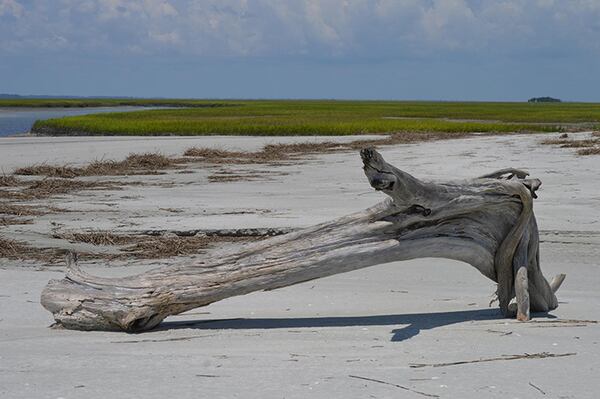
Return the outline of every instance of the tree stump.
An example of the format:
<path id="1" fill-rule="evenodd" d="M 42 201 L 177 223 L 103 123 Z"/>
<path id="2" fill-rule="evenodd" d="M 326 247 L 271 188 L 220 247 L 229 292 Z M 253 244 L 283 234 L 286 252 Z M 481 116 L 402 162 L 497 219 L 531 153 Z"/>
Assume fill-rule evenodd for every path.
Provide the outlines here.
<path id="1" fill-rule="evenodd" d="M 528 320 L 531 312 L 545 312 L 556 308 L 558 304 L 555 293 L 565 276 L 560 274 L 550 283 L 543 277 L 539 263 L 539 237 L 531 202 L 541 183 L 538 179 L 528 179 L 526 171 L 507 169 L 466 181 L 437 183 L 422 181 L 388 164 L 376 150 L 368 148 L 361 151 L 365 173 L 371 186 L 390 196 L 387 200 L 361 212 L 280 236 L 249 244 L 236 251 L 219 251 L 206 261 L 184 266 L 169 266 L 125 278 L 103 278 L 84 273 L 77 265 L 75 256 L 69 256 L 66 278 L 59 280 L 51 280 L 41 295 L 41 304 L 53 314 L 57 324 L 69 329 L 90 330 L 119 330 L 137 332 L 154 328 L 166 317 L 230 297 L 261 290 L 270 290 L 383 263 L 425 257 L 442 257 L 466 262 L 497 283 L 497 295 L 501 312 L 507 317 Z"/>

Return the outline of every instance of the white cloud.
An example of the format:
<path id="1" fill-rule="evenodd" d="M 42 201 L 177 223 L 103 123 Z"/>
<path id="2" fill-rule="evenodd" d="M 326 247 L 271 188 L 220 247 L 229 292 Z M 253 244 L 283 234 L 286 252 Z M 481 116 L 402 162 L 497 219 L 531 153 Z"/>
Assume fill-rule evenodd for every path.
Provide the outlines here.
<path id="1" fill-rule="evenodd" d="M 24 5 L 14 0 L 0 0 L 0 48 L 14 52 L 27 52 L 37 48 L 123 54 L 130 52 L 147 54 L 160 53 L 169 47 L 186 54 L 205 56 L 267 56 L 282 57 L 304 55 L 321 58 L 335 56 L 362 57 L 403 57 L 435 55 L 441 52 L 518 54 L 529 51 L 564 53 L 575 51 L 598 53 L 600 49 L 600 0 L 500 0 L 496 1 L 478 0 L 199 0 L 39 0 Z"/>
<path id="2" fill-rule="evenodd" d="M 11 15 L 15 17 L 21 17 L 23 10 L 23 6 L 15 0 L 0 0 L 0 16 L 7 15 Z"/>
<path id="3" fill-rule="evenodd" d="M 173 17 L 179 15 L 178 11 L 170 2 L 161 0 L 98 0 L 98 19 L 103 20 L 116 19 L 123 18 L 127 19 L 152 18 Z"/>
<path id="4" fill-rule="evenodd" d="M 473 11 L 464 0 L 435 0 L 430 8 L 426 9 L 422 18 L 422 26 L 430 42 L 438 47 L 446 47 L 452 49 L 466 47 L 476 42 L 481 39 L 478 35 L 481 21 L 475 16 Z"/>
<path id="5" fill-rule="evenodd" d="M 151 39 L 158 43 L 163 44 L 168 44 L 177 45 L 181 43 L 179 35 L 175 32 L 166 32 L 164 33 L 151 31 L 147 33 Z"/>

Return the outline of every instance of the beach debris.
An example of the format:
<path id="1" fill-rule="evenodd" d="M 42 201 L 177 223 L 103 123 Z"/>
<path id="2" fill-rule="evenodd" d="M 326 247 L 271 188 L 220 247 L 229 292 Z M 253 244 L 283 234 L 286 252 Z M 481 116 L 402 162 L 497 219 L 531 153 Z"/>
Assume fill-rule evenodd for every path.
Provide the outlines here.
<path id="1" fill-rule="evenodd" d="M 349 377 L 366 381 L 387 385 L 402 389 L 422 396 L 434 398 L 439 398 L 439 395 L 431 394 L 416 390 L 410 388 L 402 385 L 388 382 L 372 378 L 359 376 L 355 375 L 349 375 Z"/>
<path id="2" fill-rule="evenodd" d="M 547 395 L 545 394 L 547 393 L 540 388 L 531 382 L 529 382 L 529 385 L 538 391 L 543 395 Z"/>
<path id="3" fill-rule="evenodd" d="M 115 341 L 111 341 L 111 343 L 123 343 L 127 344 L 132 343 L 151 343 L 166 342 L 187 341 L 215 336 L 215 334 L 188 336 L 180 337 L 167 338 L 157 339 L 153 339 L 131 340 Z"/>
<path id="4" fill-rule="evenodd" d="M 518 360 L 525 359 L 536 359 L 551 358 L 573 356 L 577 353 L 564 353 L 558 354 L 546 352 L 537 353 L 529 354 L 529 353 L 513 355 L 504 355 L 499 357 L 487 358 L 443 363 L 434 363 L 430 364 L 426 363 L 410 363 L 409 367 L 413 368 L 436 367 L 444 367 L 458 365 L 487 362 L 498 361 Z"/>
<path id="5" fill-rule="evenodd" d="M 549 320 L 532 320 L 532 324 L 529 326 L 538 328 L 545 327 L 583 327 L 592 324 L 596 324 L 600 323 L 600 321 L 596 320 L 589 320 L 567 319 L 553 319 Z"/>

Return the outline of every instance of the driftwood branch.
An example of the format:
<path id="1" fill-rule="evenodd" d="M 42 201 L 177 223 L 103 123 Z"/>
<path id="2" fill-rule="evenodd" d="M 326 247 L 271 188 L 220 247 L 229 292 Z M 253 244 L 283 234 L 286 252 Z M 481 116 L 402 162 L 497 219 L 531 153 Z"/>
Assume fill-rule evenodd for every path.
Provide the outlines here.
<path id="1" fill-rule="evenodd" d="M 309 228 L 250 244 L 235 252 L 220 251 L 211 258 L 193 265 L 166 267 L 124 278 L 103 278 L 90 275 L 79 269 L 74 257 L 69 258 L 66 278 L 59 280 L 51 280 L 42 294 L 41 304 L 53 314 L 58 324 L 70 329 L 142 331 L 154 328 L 166 317 L 230 297 L 261 290 L 270 290 L 382 263 L 425 257 L 440 257 L 459 260 L 470 264 L 496 283 L 500 308 L 504 315 L 527 320 L 531 311 L 544 312 L 557 307 L 556 292 L 565 275 L 557 276 L 550 285 L 542 274 L 539 265 L 539 243 L 537 227 L 532 207 L 532 198 L 541 183 L 536 179 L 526 179 L 527 173 L 516 169 L 507 169 L 467 181 L 440 183 L 424 182 L 390 165 L 373 149 L 361 150 L 365 173 L 371 186 L 387 194 L 389 199 L 366 210 Z"/>

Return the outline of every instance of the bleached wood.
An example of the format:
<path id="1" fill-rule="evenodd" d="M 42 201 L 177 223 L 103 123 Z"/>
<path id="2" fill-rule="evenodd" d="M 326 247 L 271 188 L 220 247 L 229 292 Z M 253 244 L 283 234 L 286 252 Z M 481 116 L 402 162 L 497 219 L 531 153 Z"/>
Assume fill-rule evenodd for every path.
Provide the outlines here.
<path id="1" fill-rule="evenodd" d="M 520 321 L 528 321 L 530 318 L 530 305 L 528 284 L 527 267 L 521 267 L 517 269 L 515 280 L 515 291 L 516 295 L 517 315 L 517 319 Z"/>
<path id="2" fill-rule="evenodd" d="M 249 244 L 234 252 L 221 251 L 203 262 L 182 266 L 171 266 L 124 278 L 103 278 L 90 275 L 80 270 L 74 258 L 70 258 L 66 277 L 61 280 L 51 280 L 42 293 L 41 304 L 51 312 L 58 324 L 70 329 L 142 331 L 154 328 L 166 317 L 230 297 L 261 290 L 270 290 L 314 279 L 388 262 L 424 257 L 440 257 L 459 260 L 471 264 L 487 277 L 498 283 L 497 293 L 503 315 L 514 316 L 508 304 L 515 295 L 515 276 L 514 259 L 517 254 L 519 267 L 526 266 L 528 278 L 519 280 L 519 289 L 529 289 L 531 311 L 546 311 L 557 307 L 556 295 L 539 268 L 538 233 L 532 208 L 532 194 L 541 183 L 532 184 L 525 171 L 507 169 L 467 181 L 439 183 L 423 182 L 387 163 L 376 150 L 370 148 L 361 151 L 365 173 L 372 187 L 389 195 L 389 199 L 363 211 L 295 232 Z M 522 300 L 521 313 L 530 314 Z"/>
<path id="3" fill-rule="evenodd" d="M 551 280 L 550 285 L 552 292 L 556 292 L 559 289 L 563 282 L 566 276 L 565 274 L 561 274 L 557 275 Z"/>

